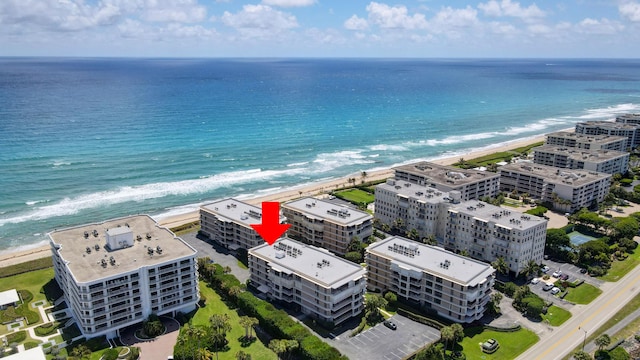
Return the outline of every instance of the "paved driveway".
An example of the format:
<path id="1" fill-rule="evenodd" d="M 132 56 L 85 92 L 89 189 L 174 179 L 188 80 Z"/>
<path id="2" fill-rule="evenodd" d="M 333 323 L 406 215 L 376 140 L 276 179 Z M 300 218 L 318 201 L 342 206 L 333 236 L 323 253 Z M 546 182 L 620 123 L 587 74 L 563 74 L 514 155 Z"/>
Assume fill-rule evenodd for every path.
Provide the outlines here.
<path id="1" fill-rule="evenodd" d="M 124 345 L 132 346 L 136 346 L 141 349 L 140 360 L 162 360 L 173 354 L 173 349 L 176 343 L 179 332 L 179 323 L 174 319 L 162 316 L 160 318 L 162 321 L 166 328 L 166 332 L 162 335 L 150 340 L 143 340 L 136 338 L 134 334 L 135 330 L 140 328 L 141 324 L 138 326 L 132 326 L 122 332 L 120 339 Z"/>
<path id="2" fill-rule="evenodd" d="M 238 260 L 226 249 L 212 242 L 201 239 L 197 237 L 197 232 L 192 232 L 179 236 L 185 241 L 192 246 L 198 251 L 197 257 L 208 257 L 223 267 L 228 266 L 231 268 L 231 272 L 241 283 L 245 283 L 250 276 L 249 270 L 241 268 L 238 264 Z"/>
<path id="3" fill-rule="evenodd" d="M 342 335 L 328 341 L 342 353 L 352 360 L 394 359 L 402 359 L 430 343 L 437 341 L 440 337 L 440 331 L 423 324 L 418 323 L 399 315 L 394 315 L 391 319 L 397 326 L 397 330 L 392 330 L 388 328 L 381 323 L 361 333 L 354 337 L 350 337 L 348 332 L 343 333 Z"/>

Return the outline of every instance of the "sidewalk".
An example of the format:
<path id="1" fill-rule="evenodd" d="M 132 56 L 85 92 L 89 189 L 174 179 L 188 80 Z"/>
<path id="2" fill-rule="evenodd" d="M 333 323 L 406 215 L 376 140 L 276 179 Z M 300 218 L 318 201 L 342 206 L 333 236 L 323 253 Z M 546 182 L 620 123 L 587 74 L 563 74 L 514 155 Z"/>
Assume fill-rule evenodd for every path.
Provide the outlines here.
<path id="1" fill-rule="evenodd" d="M 637 310 L 630 314 L 610 328 L 604 333 L 609 334 L 611 337 L 630 323 L 640 316 L 640 309 Z M 594 341 L 590 341 L 592 342 L 587 343 L 584 350 L 589 353 L 594 353 L 598 348 Z M 589 335 L 590 329 L 584 329 L 587 330 L 587 336 Z"/>

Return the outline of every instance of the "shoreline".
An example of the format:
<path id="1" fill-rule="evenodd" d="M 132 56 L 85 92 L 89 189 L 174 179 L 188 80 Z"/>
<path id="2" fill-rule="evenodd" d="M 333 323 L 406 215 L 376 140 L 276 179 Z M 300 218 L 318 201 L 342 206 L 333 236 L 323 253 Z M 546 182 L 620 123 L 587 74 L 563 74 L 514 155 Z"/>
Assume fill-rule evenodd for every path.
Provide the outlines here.
<path id="1" fill-rule="evenodd" d="M 348 182 L 348 178 L 356 178 L 356 183 L 361 180 L 361 173 L 353 173 L 339 178 L 310 184 L 290 187 L 272 194 L 263 195 L 241 200 L 258 207 L 262 202 L 282 202 L 305 196 L 316 196 L 339 188 L 353 186 Z M 471 159 L 530 145 L 546 139 L 546 133 L 532 137 L 513 141 L 484 149 L 442 158 L 429 161 L 442 165 L 452 165 L 462 157 Z M 0 268 L 51 256 L 50 246 L 46 245 L 25 250 L 12 251 L 9 249 L 0 255 Z M 179 214 L 156 220 L 161 227 L 173 228 L 199 220 L 199 211 L 191 211 L 183 214 Z M 394 172 L 391 167 L 367 172 L 366 181 L 373 181 L 385 179 L 392 176 Z M 567 129 L 561 131 L 573 131 L 573 129 Z"/>

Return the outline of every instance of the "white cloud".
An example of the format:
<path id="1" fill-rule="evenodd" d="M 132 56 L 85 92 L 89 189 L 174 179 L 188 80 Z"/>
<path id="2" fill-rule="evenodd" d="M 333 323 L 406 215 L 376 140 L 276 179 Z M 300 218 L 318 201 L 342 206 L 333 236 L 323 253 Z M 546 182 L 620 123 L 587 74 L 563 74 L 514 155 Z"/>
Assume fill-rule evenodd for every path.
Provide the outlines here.
<path id="1" fill-rule="evenodd" d="M 514 36 L 518 34 L 519 32 L 517 28 L 511 24 L 507 23 L 499 22 L 491 22 L 486 25 L 488 29 L 491 33 L 496 34 L 508 36 Z"/>
<path id="2" fill-rule="evenodd" d="M 372 2 L 365 8 L 368 12 L 368 16 L 370 23 L 374 24 L 382 28 L 389 29 L 421 29 L 426 27 L 427 23 L 423 14 L 417 13 L 413 15 L 409 15 L 406 6 L 397 5 L 392 7 L 386 4 Z"/>
<path id="3" fill-rule="evenodd" d="M 521 7 L 520 3 L 516 2 L 511 2 L 511 0 L 503 0 L 499 2 L 495 0 L 491 0 L 486 3 L 481 3 L 477 6 L 486 16 L 499 17 L 506 16 L 520 18 L 526 21 L 541 18 L 545 16 L 545 12 L 538 8 L 536 4 L 533 4 L 525 8 Z"/>
<path id="4" fill-rule="evenodd" d="M 346 43 L 345 37 L 338 31 L 334 29 L 324 29 L 312 28 L 305 32 L 306 36 L 310 37 L 312 41 L 311 44 L 333 45 Z"/>
<path id="5" fill-rule="evenodd" d="M 353 15 L 351 18 L 347 19 L 344 23 L 344 28 L 348 30 L 358 30 L 356 31 L 366 30 L 368 27 L 368 23 L 366 19 L 360 18 L 356 15 Z"/>
<path id="6" fill-rule="evenodd" d="M 627 3 L 620 4 L 618 8 L 621 15 L 622 16 L 634 22 L 640 22 L 640 3 L 632 2 L 627 2 Z"/>
<path id="7" fill-rule="evenodd" d="M 316 2 L 316 0 L 262 0 L 262 3 L 266 5 L 281 7 L 304 7 L 314 5 Z"/>
<path id="8" fill-rule="evenodd" d="M 450 38 L 458 38 L 462 37 L 465 31 L 469 32 L 469 28 L 474 28 L 479 26 L 480 24 L 477 18 L 477 11 L 469 6 L 463 9 L 456 9 L 449 7 L 442 8 L 429 22 L 429 28 L 432 33 L 437 34 L 442 34 Z"/>
<path id="9" fill-rule="evenodd" d="M 235 14 L 225 11 L 221 18 L 221 20 L 224 24 L 237 30 L 246 36 L 251 37 L 270 37 L 287 30 L 295 28 L 299 26 L 297 22 L 296 17 L 290 14 L 276 10 L 267 5 L 244 5 L 242 10 Z"/>
<path id="10" fill-rule="evenodd" d="M 576 25 L 576 31 L 587 34 L 604 35 L 612 35 L 624 30 L 624 26 L 617 22 L 609 20 L 604 18 L 600 20 L 588 18 L 586 18 Z"/>

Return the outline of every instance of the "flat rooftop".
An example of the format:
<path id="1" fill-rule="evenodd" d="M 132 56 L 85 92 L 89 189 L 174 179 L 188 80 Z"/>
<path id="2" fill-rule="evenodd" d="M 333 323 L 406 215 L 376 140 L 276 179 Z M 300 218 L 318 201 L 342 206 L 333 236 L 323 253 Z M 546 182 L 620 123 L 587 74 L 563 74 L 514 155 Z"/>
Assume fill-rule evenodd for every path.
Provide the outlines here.
<path id="1" fill-rule="evenodd" d="M 599 143 L 604 144 L 619 141 L 626 141 L 628 138 L 621 136 L 617 136 L 604 134 L 600 135 L 593 135 L 581 134 L 573 132 L 560 131 L 558 132 L 553 132 L 546 135 L 547 138 L 553 137 L 558 138 L 573 139 L 578 142 L 585 143 Z"/>
<path id="2" fill-rule="evenodd" d="M 630 121 L 634 123 L 640 122 L 640 113 L 630 113 L 626 114 L 620 115 L 616 117 L 616 122 L 620 122 L 624 123 L 625 122 Z"/>
<path id="3" fill-rule="evenodd" d="M 348 282 L 359 278 L 365 275 L 365 269 L 361 266 L 343 259 L 332 254 L 327 250 L 298 242 L 285 237 L 280 239 L 272 246 L 266 244 L 260 245 L 249 250 L 249 253 L 254 255 L 270 263 L 271 267 L 288 274 L 296 274 L 310 281 L 322 284 L 325 287 L 338 287 Z"/>
<path id="4" fill-rule="evenodd" d="M 461 256 L 454 253 L 435 246 L 426 245 L 401 237 L 393 236 L 374 243 L 368 246 L 367 251 L 376 254 L 392 259 L 397 262 L 400 266 L 411 269 L 432 274 L 449 280 L 456 283 L 466 285 L 473 286 L 483 281 L 496 271 L 490 265 L 470 258 Z"/>
<path id="5" fill-rule="evenodd" d="M 53 245 L 78 283 L 86 283 L 133 271 L 146 266 L 152 266 L 190 256 L 195 256 L 197 251 L 167 229 L 159 226 L 152 218 L 146 215 L 138 215 L 54 231 L 48 234 Z M 112 236 L 125 232 L 127 227 L 133 232 L 133 245 L 111 251 L 106 245 L 106 234 L 108 230 Z M 153 254 L 149 254 L 149 248 L 154 249 Z M 102 259 L 106 260 L 106 266 L 102 265 Z M 111 262 L 111 256 L 115 261 Z M 161 249 L 160 253 L 156 250 Z"/>
<path id="6" fill-rule="evenodd" d="M 498 175 L 494 173 L 483 171 L 469 169 L 469 170 L 462 169 L 450 166 L 441 165 L 429 162 L 420 162 L 411 164 L 404 165 L 393 168 L 396 172 L 403 172 L 423 177 L 430 181 L 448 186 L 469 184 L 488 179 L 497 177 Z"/>
<path id="7" fill-rule="evenodd" d="M 506 228 L 513 228 L 526 229 L 547 223 L 547 220 L 541 217 L 531 215 L 493 205 L 477 200 L 471 200 L 450 206 L 449 211 L 461 213 L 470 215 L 479 220 L 487 222 L 492 222 Z"/>
<path id="8" fill-rule="evenodd" d="M 639 125 L 635 124 L 627 123 L 616 122 L 606 121 L 588 121 L 586 122 L 582 122 L 575 124 L 587 127 L 597 127 L 605 129 L 628 130 L 637 130 Z"/>
<path id="9" fill-rule="evenodd" d="M 579 186 L 584 185 L 607 178 L 611 178 L 610 174 L 578 169 L 567 169 L 554 167 L 540 164 L 528 163 L 517 163 L 513 164 L 508 164 L 499 168 L 499 172 L 506 171 L 513 171 L 530 175 L 537 178 L 544 178 L 547 182 L 554 183 L 560 183 L 571 184 L 575 186 Z"/>
<path id="10" fill-rule="evenodd" d="M 594 162 L 600 162 L 619 158 L 629 156 L 629 153 L 613 150 L 589 150 L 563 146 L 551 145 L 543 145 L 531 149 L 535 152 L 548 153 L 564 155 L 572 159 L 582 161 L 586 160 Z"/>
<path id="11" fill-rule="evenodd" d="M 376 188 L 385 189 L 405 197 L 407 198 L 411 198 L 428 203 L 436 203 L 451 202 L 452 200 L 448 192 L 443 192 L 429 187 L 408 182 L 403 180 L 391 179 L 387 179 L 387 182 L 377 185 Z"/>
<path id="12" fill-rule="evenodd" d="M 306 214 L 307 216 L 347 226 L 354 224 L 359 224 L 373 217 L 369 213 L 343 206 L 342 206 L 326 201 L 309 197 L 298 199 L 284 204 L 283 207 L 289 208 Z"/>
<path id="13" fill-rule="evenodd" d="M 262 208 L 231 198 L 229 198 L 201 206 L 201 210 L 206 211 L 227 219 L 233 222 L 241 224 L 249 228 L 251 224 L 258 224 L 262 222 Z"/>

